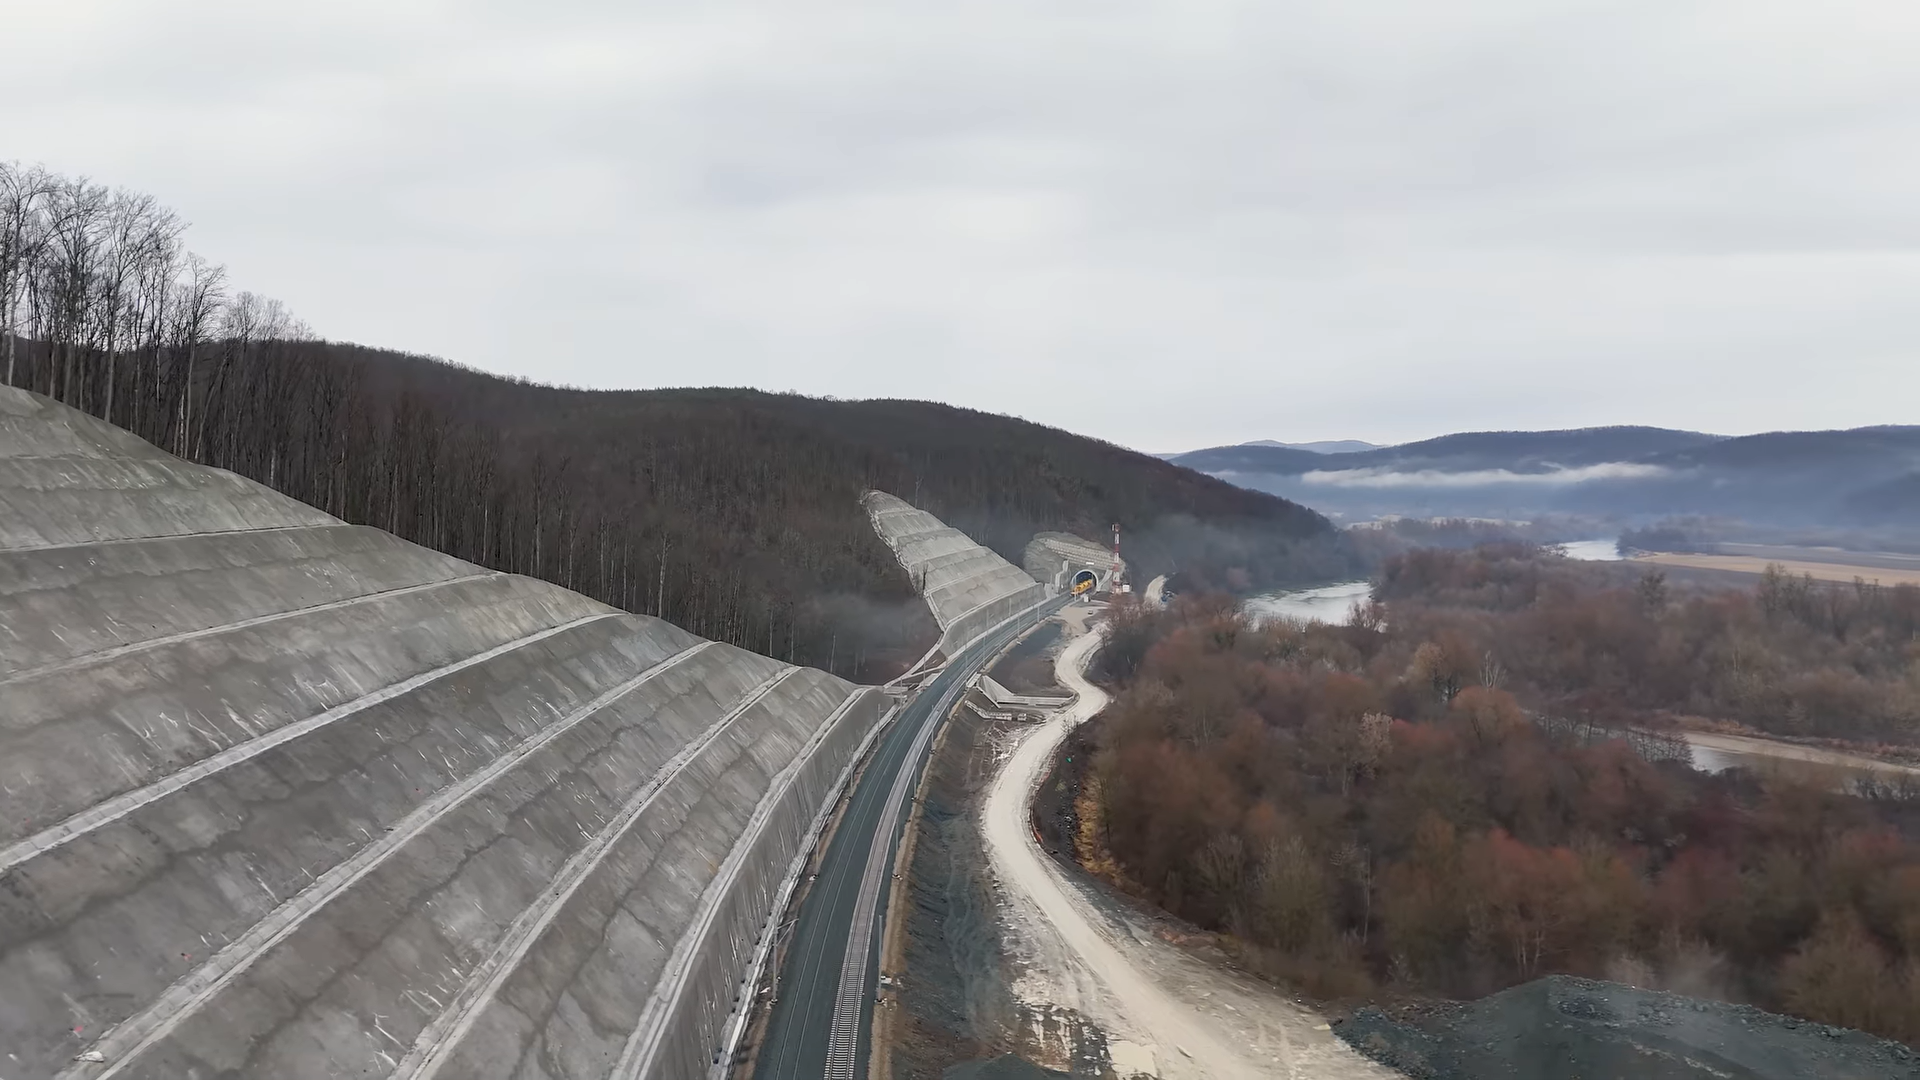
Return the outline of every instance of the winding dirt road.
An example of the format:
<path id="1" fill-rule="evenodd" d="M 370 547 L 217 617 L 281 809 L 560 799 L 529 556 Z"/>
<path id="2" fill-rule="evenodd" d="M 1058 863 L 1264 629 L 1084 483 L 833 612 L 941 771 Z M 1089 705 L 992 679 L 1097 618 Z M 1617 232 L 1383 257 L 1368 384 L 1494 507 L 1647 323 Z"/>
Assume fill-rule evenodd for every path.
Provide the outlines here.
<path id="1" fill-rule="evenodd" d="M 1398 1075 L 1359 1056 L 1331 1034 L 1323 1020 L 1267 985 L 1207 964 L 1102 907 L 1039 848 L 1030 826 L 1029 805 L 1053 752 L 1070 728 L 1104 708 L 1108 698 L 1082 674 L 1101 634 L 1081 630 L 1056 661 L 1056 678 L 1079 695 L 1075 704 L 1029 734 L 1006 759 L 987 797 L 983 825 L 992 871 L 999 884 L 1007 942 L 1022 966 L 1014 991 L 1030 1008 L 1069 1008 L 1106 1029 L 1112 1061 L 1120 1076 L 1153 1076 L 1171 1080 L 1226 1080 L 1247 1077 L 1279 1077 L 1322 1080 L 1384 1080 Z"/>
<path id="2" fill-rule="evenodd" d="M 1165 606 L 1163 596 L 1168 576 L 1163 574 L 1155 578 L 1151 581 L 1142 597 L 1143 602 L 1149 606 L 1157 608 Z"/>

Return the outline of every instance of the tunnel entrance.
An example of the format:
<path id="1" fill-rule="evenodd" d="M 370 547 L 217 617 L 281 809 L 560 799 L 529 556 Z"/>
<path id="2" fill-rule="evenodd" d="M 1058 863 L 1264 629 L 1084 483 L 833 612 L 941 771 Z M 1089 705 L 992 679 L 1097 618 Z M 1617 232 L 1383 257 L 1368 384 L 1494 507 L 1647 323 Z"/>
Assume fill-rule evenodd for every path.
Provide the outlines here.
<path id="1" fill-rule="evenodd" d="M 1097 584 L 1097 575 L 1091 570 L 1081 569 L 1074 574 L 1071 585 L 1072 595 L 1079 596 L 1091 591 Z"/>

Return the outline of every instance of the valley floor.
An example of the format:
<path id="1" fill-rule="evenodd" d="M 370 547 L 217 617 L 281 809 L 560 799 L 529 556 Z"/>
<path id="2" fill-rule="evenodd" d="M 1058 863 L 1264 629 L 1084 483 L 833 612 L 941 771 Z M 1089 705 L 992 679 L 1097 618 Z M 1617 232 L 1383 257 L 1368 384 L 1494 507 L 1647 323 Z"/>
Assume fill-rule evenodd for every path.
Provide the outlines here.
<path id="1" fill-rule="evenodd" d="M 1845 561 L 1847 553 L 1835 551 L 1831 561 L 1802 558 L 1786 559 L 1757 555 L 1735 554 L 1657 553 L 1637 555 L 1631 562 L 1696 570 L 1723 571 L 1759 575 L 1771 564 L 1778 564 L 1788 573 L 1796 576 L 1806 574 L 1819 581 L 1852 582 L 1857 578 L 1887 586 L 1903 584 L 1920 584 L 1920 567 L 1885 564 L 1881 560 L 1854 562 Z"/>

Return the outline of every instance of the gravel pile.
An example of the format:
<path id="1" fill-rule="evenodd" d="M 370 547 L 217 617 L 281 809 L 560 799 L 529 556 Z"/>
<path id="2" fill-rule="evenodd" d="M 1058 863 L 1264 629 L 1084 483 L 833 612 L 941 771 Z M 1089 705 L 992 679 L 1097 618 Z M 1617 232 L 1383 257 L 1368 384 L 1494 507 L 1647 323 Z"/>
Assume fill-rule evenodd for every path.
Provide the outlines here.
<path id="1" fill-rule="evenodd" d="M 1337 1033 L 1360 1052 L 1421 1080 L 1616 1080 L 1920 1080 L 1920 1055 L 1902 1044 L 1852 1031 L 1735 1005 L 1565 976 L 1552 976 L 1469 1003 L 1407 1012 L 1396 1017 L 1368 1007 L 1336 1027 Z"/>

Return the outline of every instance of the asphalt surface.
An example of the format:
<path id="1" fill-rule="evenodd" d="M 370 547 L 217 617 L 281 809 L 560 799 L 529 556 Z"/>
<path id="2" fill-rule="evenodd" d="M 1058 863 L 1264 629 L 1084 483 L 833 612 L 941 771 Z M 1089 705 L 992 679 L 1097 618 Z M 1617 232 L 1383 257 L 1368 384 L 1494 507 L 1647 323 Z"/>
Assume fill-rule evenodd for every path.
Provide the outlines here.
<path id="1" fill-rule="evenodd" d="M 1063 597 L 1018 623 L 995 631 L 954 659 L 904 710 L 880 741 L 873 758 L 857 782 L 845 812 L 829 842 L 816 877 L 801 904 L 775 988 L 775 1000 L 754 1071 L 757 1080 L 791 1080 L 827 1077 L 830 1034 L 843 966 L 853 941 L 855 911 L 862 878 L 871 859 L 891 861 L 907 814 L 900 813 L 895 827 L 881 837 L 875 836 L 902 771 L 917 773 L 924 764 L 924 752 L 911 761 L 908 757 L 922 731 L 935 726 L 951 710 L 964 686 L 993 656 L 1029 627 L 1056 612 L 1067 600 Z M 852 1074 L 866 1076 L 880 952 L 877 936 L 883 917 L 866 927 L 867 958 Z M 908 783 L 907 799 L 918 785 Z"/>

